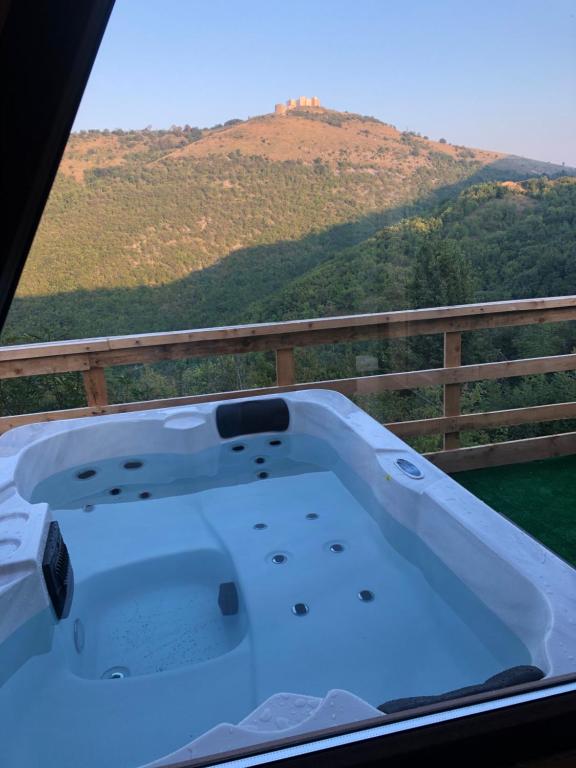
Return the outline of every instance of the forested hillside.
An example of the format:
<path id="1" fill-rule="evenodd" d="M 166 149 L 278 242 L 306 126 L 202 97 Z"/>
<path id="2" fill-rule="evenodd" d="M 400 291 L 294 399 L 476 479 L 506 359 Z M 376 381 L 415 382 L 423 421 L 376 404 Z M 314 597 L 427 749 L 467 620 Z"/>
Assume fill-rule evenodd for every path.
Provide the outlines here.
<path id="1" fill-rule="evenodd" d="M 576 293 L 576 181 L 565 168 L 454 146 L 397 130 L 372 118 L 310 109 L 285 117 L 267 116 L 203 131 L 188 127 L 161 132 L 89 132 L 72 136 L 2 341 L 10 343 L 277 320 L 500 299 Z M 108 372 L 111 397 L 120 401 L 272 384 L 275 364 L 271 355 L 261 355 L 122 368 Z M 440 365 L 441 340 L 431 338 L 391 343 L 367 343 L 298 351 L 297 364 L 300 381 L 354 375 L 359 353 L 375 360 L 373 373 Z M 576 342 L 574 327 L 567 325 L 486 332 L 465 337 L 465 362 L 572 351 Z M 468 410 L 546 402 L 573 397 L 575 379 L 569 374 L 517 381 L 481 383 L 465 389 L 464 402 Z M 82 385 L 76 373 L 2 383 L 0 404 L 4 413 L 49 409 L 84 404 Z M 440 390 L 365 398 L 362 404 L 383 420 L 435 415 L 440 409 Z"/>
<path id="2" fill-rule="evenodd" d="M 252 302 L 272 297 L 287 285 L 385 226 L 419 212 L 427 212 L 465 187 L 484 180 L 508 180 L 563 172 L 560 167 L 432 141 L 370 118 L 322 109 L 295 110 L 287 116 L 270 115 L 203 131 L 187 126 L 166 131 L 86 132 L 72 136 L 24 274 L 5 332 L 3 342 L 56 339 L 205 326 L 245 321 Z"/>
<path id="3" fill-rule="evenodd" d="M 524 182 L 485 183 L 468 189 L 442 205 L 433 215 L 411 217 L 385 228 L 364 242 L 333 257 L 277 292 L 272 299 L 253 305 L 251 316 L 253 321 L 275 320 L 358 312 L 374 312 L 416 306 L 432 306 L 471 301 L 486 301 L 576 293 L 576 177 L 565 177 L 557 180 L 537 179 Z M 420 287 L 415 293 L 411 286 L 415 279 Z M 459 275 L 456 288 L 452 280 L 455 273 Z"/>

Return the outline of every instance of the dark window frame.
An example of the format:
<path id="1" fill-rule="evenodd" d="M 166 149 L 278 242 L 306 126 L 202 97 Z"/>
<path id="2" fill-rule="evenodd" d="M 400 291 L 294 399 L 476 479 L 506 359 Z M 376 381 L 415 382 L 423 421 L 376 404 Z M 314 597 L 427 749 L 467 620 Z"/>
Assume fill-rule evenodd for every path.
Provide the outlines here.
<path id="1" fill-rule="evenodd" d="M 2 328 L 49 194 L 115 0 L 0 0 L 0 197 L 3 207 L 3 221 L 0 233 L 0 329 Z M 310 768 L 378 765 L 385 759 L 387 768 L 437 761 L 443 766 L 510 765 L 521 760 L 546 759 L 576 748 L 574 717 L 576 710 L 576 690 L 409 729 L 278 760 L 275 764 Z M 452 702 L 301 737 L 300 745 L 420 716 L 452 710 L 475 703 L 500 700 L 521 692 L 542 690 L 576 682 L 576 674 L 500 691 L 496 694 L 481 694 Z M 278 742 L 217 757 L 221 762 L 259 754 L 274 759 L 273 750 L 297 744 L 294 739 L 291 744 Z M 213 764 L 213 759 L 180 763 L 182 767 Z"/>
<path id="2" fill-rule="evenodd" d="M 0 0 L 0 199 L 2 203 L 2 225 L 0 229 L 0 331 L 4 323 L 59 165 L 94 61 L 115 0 Z"/>

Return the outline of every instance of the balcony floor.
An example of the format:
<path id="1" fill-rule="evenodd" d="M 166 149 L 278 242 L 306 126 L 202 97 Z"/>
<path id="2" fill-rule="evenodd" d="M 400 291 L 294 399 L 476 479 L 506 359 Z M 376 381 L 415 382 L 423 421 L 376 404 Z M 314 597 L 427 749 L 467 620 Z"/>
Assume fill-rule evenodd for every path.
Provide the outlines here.
<path id="1" fill-rule="evenodd" d="M 576 455 L 572 455 L 527 463 L 455 473 L 453 477 L 470 491 L 525 530 L 574 566 L 576 566 Z"/>

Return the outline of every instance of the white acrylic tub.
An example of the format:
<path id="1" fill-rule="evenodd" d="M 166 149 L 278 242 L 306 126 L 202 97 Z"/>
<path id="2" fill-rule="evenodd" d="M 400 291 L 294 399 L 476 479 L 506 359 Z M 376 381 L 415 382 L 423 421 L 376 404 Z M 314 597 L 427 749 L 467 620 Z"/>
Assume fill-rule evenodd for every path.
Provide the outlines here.
<path id="1" fill-rule="evenodd" d="M 44 768 L 136 767 L 143 764 L 168 765 L 171 760 L 202 756 L 381 715 L 377 707 L 392 699 L 439 694 L 479 683 L 509 667 L 534 665 L 550 677 L 574 671 L 576 571 L 425 460 L 344 397 L 331 391 L 311 390 L 282 395 L 287 424 L 252 415 L 242 424 L 236 411 L 219 427 L 216 423 L 219 403 L 25 426 L 0 438 L 0 721 L 11 736 L 0 744 L 1 764 L 32 768 L 42 756 Z M 49 525 L 57 519 L 69 550 L 76 585 L 67 617 L 56 619 L 41 569 Z M 247 399 L 236 403 L 275 403 L 276 398 Z M 246 425 L 266 431 L 243 434 Z"/>

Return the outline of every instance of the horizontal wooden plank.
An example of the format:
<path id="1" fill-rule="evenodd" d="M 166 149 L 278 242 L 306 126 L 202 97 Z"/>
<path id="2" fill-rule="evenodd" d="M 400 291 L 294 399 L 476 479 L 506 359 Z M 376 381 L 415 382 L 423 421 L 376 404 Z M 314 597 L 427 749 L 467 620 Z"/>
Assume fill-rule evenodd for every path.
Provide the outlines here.
<path id="1" fill-rule="evenodd" d="M 485 328 L 526 325 L 542 322 L 576 319 L 576 308 L 552 310 L 545 315 L 526 313 L 521 316 L 505 315 L 493 315 L 468 318 L 422 321 L 391 325 L 374 324 L 366 327 L 353 325 L 335 329 L 313 329 L 258 336 L 235 337 L 223 339 L 196 339 L 187 342 L 128 348 L 114 348 L 95 353 L 93 357 L 102 367 L 220 355 L 270 351 L 290 347 L 303 347 L 371 340 L 381 340 L 414 336 L 438 334 L 447 331 L 466 331 Z"/>
<path id="2" fill-rule="evenodd" d="M 357 378 L 323 382 L 319 383 L 329 389 L 334 382 L 339 385 L 338 389 L 346 394 L 370 394 L 392 390 L 412 389 L 447 384 L 467 383 L 477 381 L 556 372 L 576 371 L 576 354 L 565 355 L 462 366 L 454 368 L 441 368 L 418 371 L 383 374 Z"/>
<path id="3" fill-rule="evenodd" d="M 403 437 L 436 434 L 456 431 L 486 429 L 495 427 L 547 422 L 568 419 L 576 419 L 576 402 L 563 403 L 528 407 L 488 412 L 473 413 L 448 417 L 441 417 L 390 423 L 385 425 L 398 436 Z"/>
<path id="4" fill-rule="evenodd" d="M 0 347 L 0 361 L 28 359 L 35 357 L 55 357 L 64 355 L 82 354 L 105 350 L 110 348 L 109 340 L 106 336 L 101 338 L 87 339 L 74 339 L 70 340 L 6 346 Z"/>
<path id="5" fill-rule="evenodd" d="M 307 388 L 321 388 L 334 389 L 350 396 L 356 394 L 371 394 L 387 391 L 419 388 L 447 384 L 453 384 L 554 372 L 562 372 L 576 370 L 576 353 L 573 354 L 462 366 L 453 368 L 441 368 L 416 371 L 382 374 L 370 376 L 302 383 L 286 387 L 285 391 Z M 94 355 L 92 359 L 97 359 L 99 355 Z M 251 390 L 256 393 L 261 390 Z"/>
<path id="6" fill-rule="evenodd" d="M 90 367 L 90 362 L 89 355 L 84 354 L 82 355 L 65 355 L 40 358 L 26 359 L 0 361 L 0 380 L 16 378 L 35 375 L 42 375 L 71 372 L 80 371 L 87 371 Z"/>
<path id="7" fill-rule="evenodd" d="M 135 350 L 151 347 L 163 348 L 181 345 L 202 348 L 207 342 L 222 342 L 218 347 L 218 354 L 236 353 L 240 341 L 240 351 L 244 351 L 327 343 L 369 338 L 390 338 L 513 325 L 560 321 L 576 318 L 576 296 L 557 297 L 484 303 L 314 319 L 157 333 L 75 340 L 26 345 L 16 345 L 0 348 L 0 362 L 91 353 L 102 353 Z M 270 337 L 267 344 L 255 345 L 256 338 L 261 340 Z M 210 354 L 199 350 L 190 354 Z M 137 355 L 129 360 L 136 360 Z"/>
<path id="8" fill-rule="evenodd" d="M 453 450 L 424 454 L 426 458 L 443 470 L 449 473 L 456 473 L 462 471 L 519 463 L 523 463 L 565 455 L 571 455 L 576 453 L 576 432 L 558 434 L 457 449 Z"/>
<path id="9" fill-rule="evenodd" d="M 185 334 L 191 342 L 199 337 L 207 339 L 247 337 L 283 333 L 296 333 L 304 331 L 324 330 L 355 326 L 360 327 L 383 324 L 400 324 L 408 322 L 508 313 L 519 314 L 529 311 L 550 311 L 556 309 L 576 309 L 576 296 L 562 296 L 520 300 L 491 302 L 378 313 L 362 314 L 279 322 L 171 332 L 162 334 L 142 334 L 137 337 L 137 343 L 141 346 L 170 343 L 173 338 L 177 344 L 181 339 L 177 336 Z M 112 348 L 125 347 L 133 343 L 134 335 L 109 338 Z"/>
<path id="10" fill-rule="evenodd" d="M 111 337 L 107 339 L 110 349 L 128 349 L 135 346 L 141 347 L 212 341 L 254 341 L 257 337 L 278 336 L 284 343 L 276 346 L 301 346 L 300 335 L 304 338 L 311 335 L 317 338 L 340 339 L 346 332 L 354 338 L 363 338 L 363 331 L 368 332 L 372 327 L 372 337 L 387 334 L 401 336 L 424 333 L 439 333 L 445 330 L 455 330 L 471 328 L 493 327 L 504 324 L 512 325 L 542 321 L 547 317 L 559 320 L 576 318 L 576 295 L 546 299 L 531 299 L 509 302 L 494 302 L 446 307 L 301 320 L 171 332 L 162 334 L 143 334 L 135 336 Z M 398 326 L 397 331 L 387 330 L 391 326 Z M 314 341 L 313 343 L 331 343 Z"/>

